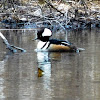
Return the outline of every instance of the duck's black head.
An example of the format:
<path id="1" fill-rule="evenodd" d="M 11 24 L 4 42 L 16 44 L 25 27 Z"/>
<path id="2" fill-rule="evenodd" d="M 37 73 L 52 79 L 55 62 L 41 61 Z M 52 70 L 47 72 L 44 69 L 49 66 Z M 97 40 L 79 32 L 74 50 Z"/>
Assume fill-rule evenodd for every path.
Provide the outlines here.
<path id="1" fill-rule="evenodd" d="M 52 33 L 50 29 L 46 28 L 40 28 L 42 29 L 38 30 L 37 35 L 37 39 L 38 39 L 44 42 L 49 41 L 49 39 L 52 35 Z"/>

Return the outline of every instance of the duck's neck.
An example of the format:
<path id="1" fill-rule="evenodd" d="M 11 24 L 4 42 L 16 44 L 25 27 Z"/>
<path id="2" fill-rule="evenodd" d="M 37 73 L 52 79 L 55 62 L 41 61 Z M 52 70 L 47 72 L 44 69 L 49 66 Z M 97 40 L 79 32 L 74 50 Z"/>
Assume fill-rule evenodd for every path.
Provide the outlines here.
<path id="1" fill-rule="evenodd" d="M 37 49 L 40 49 L 45 50 L 49 47 L 50 43 L 49 41 L 45 42 L 41 41 L 39 41 L 37 45 Z"/>

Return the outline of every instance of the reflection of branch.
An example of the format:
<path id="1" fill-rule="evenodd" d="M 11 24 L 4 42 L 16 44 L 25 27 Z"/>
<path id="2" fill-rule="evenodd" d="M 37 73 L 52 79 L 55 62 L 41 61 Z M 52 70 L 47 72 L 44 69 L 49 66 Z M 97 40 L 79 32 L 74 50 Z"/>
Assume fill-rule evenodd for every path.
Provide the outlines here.
<path id="1" fill-rule="evenodd" d="M 17 47 L 13 45 L 10 45 L 8 42 L 8 41 L 0 31 L 0 35 L 3 40 L 4 44 L 6 45 L 8 49 L 14 53 L 18 52 L 17 51 L 16 49 L 20 50 L 21 52 L 25 52 L 25 50 L 21 48 Z"/>

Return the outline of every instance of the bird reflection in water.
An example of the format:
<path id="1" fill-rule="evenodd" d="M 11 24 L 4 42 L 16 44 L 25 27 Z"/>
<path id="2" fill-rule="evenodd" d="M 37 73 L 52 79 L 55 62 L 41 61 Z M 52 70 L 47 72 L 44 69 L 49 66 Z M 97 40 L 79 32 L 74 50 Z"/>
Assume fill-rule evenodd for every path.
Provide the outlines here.
<path id="1" fill-rule="evenodd" d="M 50 77 L 51 75 L 51 60 L 56 60 L 56 61 L 60 59 L 61 57 L 61 53 L 51 52 L 43 51 L 45 52 L 38 51 L 37 53 L 38 67 L 38 77 L 42 77 L 43 75 L 47 77 Z"/>
<path id="2" fill-rule="evenodd" d="M 51 75 L 51 63 L 49 57 L 49 53 L 47 52 L 37 52 L 37 56 L 38 64 L 38 77 L 43 77 L 41 76 L 46 75 L 48 77 L 52 76 Z"/>

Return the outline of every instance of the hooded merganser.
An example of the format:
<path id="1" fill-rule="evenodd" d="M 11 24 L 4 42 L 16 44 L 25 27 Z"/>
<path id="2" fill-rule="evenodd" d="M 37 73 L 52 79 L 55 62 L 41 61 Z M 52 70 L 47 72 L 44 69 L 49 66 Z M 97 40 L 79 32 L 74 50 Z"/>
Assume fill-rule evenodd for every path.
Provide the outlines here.
<path id="1" fill-rule="evenodd" d="M 80 52 L 80 51 L 85 49 L 81 48 L 77 48 L 77 47 L 72 45 L 70 42 L 61 40 L 54 39 L 50 39 L 50 38 L 52 35 L 52 33 L 50 29 L 46 28 L 41 28 L 37 33 L 37 38 L 33 40 L 39 39 L 40 40 L 37 45 L 37 50 L 44 50 L 53 51 L 57 51 L 61 52 L 59 51 L 73 52 Z"/>

